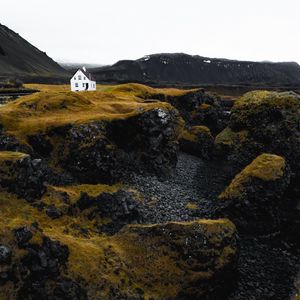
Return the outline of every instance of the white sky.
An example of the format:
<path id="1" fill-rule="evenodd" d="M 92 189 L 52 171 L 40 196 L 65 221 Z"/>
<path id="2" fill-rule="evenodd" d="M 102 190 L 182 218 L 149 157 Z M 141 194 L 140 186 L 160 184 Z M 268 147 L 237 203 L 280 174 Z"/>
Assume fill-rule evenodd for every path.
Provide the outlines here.
<path id="1" fill-rule="evenodd" d="M 167 52 L 182 52 L 204 56 L 249 60 L 296 61 L 300 64 L 300 0 L 154 0 L 148 1 L 140 0 L 0 0 L 0 22 L 17 32 L 26 39 L 53 58 L 73 62 L 100 63 L 109 64 L 121 59 L 136 59 L 148 54 Z"/>

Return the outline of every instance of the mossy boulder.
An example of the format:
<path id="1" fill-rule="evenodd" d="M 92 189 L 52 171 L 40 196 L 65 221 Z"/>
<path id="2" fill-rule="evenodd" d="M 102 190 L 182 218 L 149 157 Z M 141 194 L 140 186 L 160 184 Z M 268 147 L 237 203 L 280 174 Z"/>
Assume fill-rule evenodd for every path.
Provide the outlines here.
<path id="1" fill-rule="evenodd" d="M 0 184 L 1 188 L 15 193 L 19 196 L 26 198 L 28 200 L 33 200 L 40 197 L 45 190 L 44 182 L 46 177 L 44 171 L 40 166 L 41 165 L 39 160 L 32 160 L 28 154 L 18 152 L 0 151 Z"/>
<path id="2" fill-rule="evenodd" d="M 290 171 L 284 158 L 276 155 L 268 154 L 263 154 L 259 156 L 236 176 L 225 190 L 224 192 L 219 195 L 218 200 L 222 214 L 230 218 L 242 232 L 246 232 L 266 234 L 277 230 L 280 222 L 278 210 L 281 204 L 282 198 L 281 198 L 290 182 Z"/>
<path id="3" fill-rule="evenodd" d="M 117 180 L 133 172 L 143 172 L 160 175 L 166 177 L 172 173 L 177 161 L 178 137 L 183 121 L 176 110 L 169 104 L 165 102 L 149 103 L 133 95 L 122 92 L 111 93 L 97 92 L 86 94 L 79 94 L 68 92 L 42 92 L 30 96 L 21 98 L 17 101 L 8 104 L 0 109 L 0 123 L 3 129 L 3 134 L 16 139 L 5 144 L 2 148 L 18 147 L 19 143 L 27 146 L 33 156 L 45 159 L 51 167 L 62 172 L 68 172 L 81 182 L 109 182 Z"/>
<path id="4" fill-rule="evenodd" d="M 152 225 L 132 225 L 124 227 L 122 231 L 112 238 L 114 243 L 122 245 L 122 260 L 132 269 L 128 275 L 133 284 L 137 286 L 142 293 L 141 300 L 150 297 L 154 299 L 220 299 L 229 290 L 233 283 L 237 253 L 236 227 L 227 219 L 221 220 L 201 220 L 185 223 L 171 223 Z M 126 296 L 133 299 L 138 298 L 138 290 L 127 289 Z"/>
<path id="5" fill-rule="evenodd" d="M 9 299 L 67 299 L 71 300 L 76 299 L 88 299 L 85 290 L 80 284 L 64 275 L 63 271 L 66 267 L 68 259 L 69 253 L 68 247 L 57 241 L 51 239 L 43 234 L 39 228 L 37 223 L 30 226 L 25 226 L 14 229 L 12 233 L 12 238 L 9 242 L 12 250 L 10 263 L 0 267 L 0 286 L 6 294 Z"/>
<path id="6" fill-rule="evenodd" d="M 182 133 L 179 141 L 180 147 L 183 151 L 200 157 L 205 159 L 209 159 L 212 157 L 214 146 L 214 139 L 208 127 L 202 126 L 193 126 L 193 127 L 185 129 Z"/>
<path id="7" fill-rule="evenodd" d="M 178 110 L 185 121 L 189 126 L 193 126 L 200 125 L 208 127 L 214 135 L 222 130 L 226 125 L 221 105 L 220 104 L 220 100 L 218 96 L 206 93 L 203 89 L 189 91 L 182 95 L 167 96 L 166 100 L 174 106 Z"/>
<path id="8" fill-rule="evenodd" d="M 263 153 L 272 153 L 278 155 L 283 156 L 290 165 L 293 175 L 300 176 L 300 96 L 292 92 L 285 92 L 281 93 L 264 91 L 254 91 L 246 94 L 234 103 L 228 127 L 217 136 L 215 141 L 217 152 L 220 156 L 227 158 L 235 173 L 240 171 L 256 157 Z"/>

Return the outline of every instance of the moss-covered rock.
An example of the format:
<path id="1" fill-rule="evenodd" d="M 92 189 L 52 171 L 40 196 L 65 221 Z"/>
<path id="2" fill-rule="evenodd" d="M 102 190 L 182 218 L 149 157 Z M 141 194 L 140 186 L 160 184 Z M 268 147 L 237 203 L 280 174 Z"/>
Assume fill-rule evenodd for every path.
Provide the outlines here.
<path id="1" fill-rule="evenodd" d="M 40 160 L 32 160 L 30 156 L 26 154 L 18 152 L 0 151 L 0 187 L 9 191 L 16 193 L 16 194 L 25 198 L 28 200 L 32 200 L 41 196 L 45 190 L 44 183 L 46 177 L 44 171 L 40 167 Z"/>
<path id="2" fill-rule="evenodd" d="M 264 91 L 254 91 L 246 94 L 235 102 L 228 127 L 217 136 L 215 142 L 219 155 L 226 156 L 235 173 L 239 171 L 252 161 L 254 158 L 263 153 L 273 153 L 284 157 L 291 167 L 293 174 L 300 175 L 300 96 L 292 92 L 285 92 L 281 93 Z"/>
<path id="3" fill-rule="evenodd" d="M 185 129 L 180 136 L 179 144 L 180 142 L 180 147 L 183 151 L 200 157 L 205 159 L 209 159 L 212 157 L 214 146 L 214 139 L 208 127 L 202 126 L 193 126 L 193 127 Z"/>
<path id="4" fill-rule="evenodd" d="M 131 225 L 124 228 L 114 239 L 126 249 L 123 258 L 130 265 L 134 266 L 131 275 L 134 282 L 143 289 L 145 296 L 149 295 L 154 299 L 217 299 L 229 289 L 232 283 L 232 277 L 237 256 L 237 249 L 235 227 L 230 221 L 225 220 L 202 220 L 186 223 L 171 223 L 156 225 Z"/>
<path id="5" fill-rule="evenodd" d="M 228 220 L 198 220 L 191 222 L 182 222 L 152 225 L 127 225 L 114 236 L 105 236 L 94 229 L 94 220 L 89 220 L 82 215 L 65 215 L 52 221 L 44 212 L 11 194 L 2 193 L 0 197 L 0 230 L 1 244 L 12 249 L 11 261 L 4 265 L 0 264 L 0 298 L 16 299 L 19 292 L 21 299 L 31 296 L 41 299 L 60 297 L 64 299 L 208 299 L 220 299 L 234 282 L 235 266 L 237 255 L 237 240 L 235 226 Z M 77 191 L 91 189 L 87 186 L 68 187 L 65 191 L 76 198 L 69 200 L 76 203 Z M 88 230 L 88 234 L 78 231 L 77 228 Z M 65 188 L 56 188 L 61 191 Z"/>
<path id="6" fill-rule="evenodd" d="M 6 143 L 2 148 L 18 147 L 19 143 L 25 145 L 31 149 L 30 153 L 35 156 L 45 158 L 52 167 L 63 172 L 67 171 L 82 182 L 113 181 L 132 172 L 145 172 L 165 176 L 171 174 L 177 161 L 178 138 L 183 122 L 178 113 L 171 105 L 165 102 L 149 103 L 128 92 L 98 92 L 86 94 L 79 94 L 68 92 L 52 92 L 48 91 L 22 98 L 15 102 L 10 103 L 0 109 L 0 123 L 3 128 L 3 134 L 17 139 L 18 143 Z"/>
<path id="7" fill-rule="evenodd" d="M 263 154 L 258 157 L 241 172 L 235 177 L 225 191 L 219 195 L 219 203 L 222 213 L 229 217 L 237 226 L 241 231 L 266 234 L 278 229 L 279 221 L 278 209 L 280 205 L 280 200 L 290 181 L 290 173 L 289 168 L 286 164 L 285 159 L 279 156 L 270 154 Z"/>
<path id="8" fill-rule="evenodd" d="M 176 108 L 177 108 L 181 115 L 189 126 L 201 125 L 209 128 L 213 134 L 219 133 L 226 125 L 227 123 L 224 118 L 224 117 L 220 103 L 220 100 L 218 96 L 209 94 L 202 89 L 189 91 L 182 95 L 168 96 L 164 98 Z"/>

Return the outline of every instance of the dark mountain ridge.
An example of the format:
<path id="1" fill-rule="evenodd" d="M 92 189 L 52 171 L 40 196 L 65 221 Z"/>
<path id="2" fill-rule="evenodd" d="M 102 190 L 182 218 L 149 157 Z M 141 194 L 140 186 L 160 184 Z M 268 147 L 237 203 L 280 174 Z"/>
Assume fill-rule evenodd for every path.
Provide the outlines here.
<path id="1" fill-rule="evenodd" d="M 243 61 L 195 56 L 179 53 L 170 54 L 159 54 L 149 55 L 136 60 L 122 60 L 111 66 L 107 66 L 99 68 L 93 70 L 93 74 L 99 82 L 136 82 L 162 85 L 166 84 L 207 85 L 223 84 L 224 85 L 272 85 L 276 86 L 287 85 L 300 85 L 300 66 L 294 62 L 281 62 L 277 63 L 269 62 L 261 62 Z"/>
<path id="2" fill-rule="evenodd" d="M 67 71 L 43 52 L 28 42 L 19 35 L 5 26 L 0 24 L 0 78 L 17 77 L 24 80 L 28 79 L 40 79 L 45 78 L 56 80 L 66 78 L 68 75 Z"/>

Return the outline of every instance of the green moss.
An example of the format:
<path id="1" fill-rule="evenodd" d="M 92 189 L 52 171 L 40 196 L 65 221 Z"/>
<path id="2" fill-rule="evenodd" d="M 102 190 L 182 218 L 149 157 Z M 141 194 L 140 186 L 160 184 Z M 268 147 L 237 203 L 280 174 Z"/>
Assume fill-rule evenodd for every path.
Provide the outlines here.
<path id="1" fill-rule="evenodd" d="M 206 137 L 208 136 L 212 138 L 212 136 L 210 131 L 208 127 L 204 126 L 193 126 L 192 128 L 188 129 L 184 129 L 181 134 L 180 138 L 185 140 L 193 142 L 197 142 L 202 139 L 200 138 L 205 135 Z"/>
<path id="2" fill-rule="evenodd" d="M 244 130 L 235 132 L 230 127 L 226 127 L 223 131 L 216 136 L 215 140 L 215 144 L 220 146 L 223 145 L 228 146 L 230 147 L 236 145 L 234 144 L 242 143 L 247 140 L 248 135 L 248 131 Z"/>
<path id="3" fill-rule="evenodd" d="M 235 177 L 227 188 L 219 197 L 219 199 L 224 200 L 230 199 L 239 198 L 243 192 L 245 188 L 252 178 L 255 178 L 264 181 L 275 181 L 280 178 L 284 175 L 285 165 L 286 167 L 284 158 L 276 155 L 268 154 L 263 154 L 259 156 L 240 173 Z"/>

